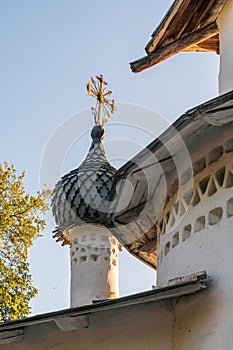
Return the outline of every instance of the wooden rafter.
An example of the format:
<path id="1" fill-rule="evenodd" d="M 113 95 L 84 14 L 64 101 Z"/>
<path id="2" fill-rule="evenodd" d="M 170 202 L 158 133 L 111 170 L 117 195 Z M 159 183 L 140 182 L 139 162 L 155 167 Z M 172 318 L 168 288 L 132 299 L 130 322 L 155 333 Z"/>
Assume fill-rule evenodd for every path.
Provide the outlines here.
<path id="1" fill-rule="evenodd" d="M 217 18 L 228 0 L 175 0 L 165 16 L 159 25 L 153 33 L 151 39 L 145 49 L 148 54 L 144 57 L 135 61 L 130 64 L 133 72 L 140 72 L 172 56 L 181 51 L 186 52 L 196 51 L 197 52 L 214 52 L 219 53 L 219 31 L 217 25 Z"/>
<path id="2" fill-rule="evenodd" d="M 206 40 L 200 42 L 196 44 L 194 44 L 184 49 L 183 52 L 213 52 L 215 51 L 218 55 L 219 53 L 219 34 L 215 34 L 215 35 L 211 37 Z"/>
<path id="3" fill-rule="evenodd" d="M 168 58 L 179 52 L 183 51 L 192 45 L 195 45 L 216 35 L 219 31 L 216 23 L 212 23 L 206 27 L 200 29 L 193 33 L 184 36 L 172 43 L 155 51 L 139 60 L 130 63 L 131 68 L 133 72 L 140 72 Z"/>

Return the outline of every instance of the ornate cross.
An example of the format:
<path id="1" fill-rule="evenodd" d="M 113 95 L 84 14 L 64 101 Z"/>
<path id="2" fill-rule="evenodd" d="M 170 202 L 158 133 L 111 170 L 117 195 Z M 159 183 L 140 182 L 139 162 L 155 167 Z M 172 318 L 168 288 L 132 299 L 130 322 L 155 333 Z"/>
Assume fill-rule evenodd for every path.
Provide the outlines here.
<path id="1" fill-rule="evenodd" d="M 91 108 L 94 118 L 95 124 L 100 126 L 104 126 L 110 116 L 110 113 L 113 113 L 116 109 L 116 107 L 113 99 L 106 98 L 111 95 L 112 91 L 106 89 L 107 82 L 104 79 L 103 75 L 99 75 L 101 76 L 96 76 L 96 82 L 92 76 L 86 85 L 88 94 L 96 99 L 96 106 Z M 103 110 L 104 117 L 101 118 L 101 111 Z"/>

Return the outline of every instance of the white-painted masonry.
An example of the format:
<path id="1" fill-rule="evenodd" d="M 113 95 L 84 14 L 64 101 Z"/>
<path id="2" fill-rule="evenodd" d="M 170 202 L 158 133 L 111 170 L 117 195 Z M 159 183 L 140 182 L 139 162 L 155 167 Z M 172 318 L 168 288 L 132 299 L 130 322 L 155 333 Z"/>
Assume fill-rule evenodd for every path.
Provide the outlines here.
<path id="1" fill-rule="evenodd" d="M 168 206 L 169 214 L 165 207 L 163 218 L 165 230 L 160 231 L 158 254 L 158 286 L 165 286 L 172 279 L 179 276 L 184 276 L 202 270 L 206 270 L 210 279 L 210 287 L 200 295 L 178 299 L 174 304 L 173 345 L 172 350 L 224 349 L 228 350 L 233 349 L 233 339 L 232 335 L 233 323 L 233 284 L 232 279 L 233 251 L 233 148 L 232 129 L 229 127 L 220 133 L 206 136 L 206 142 L 202 144 L 201 152 L 196 148 L 197 159 L 195 163 L 193 177 L 194 181 L 192 189 L 188 191 L 188 184 L 182 184 L 180 190 L 181 196 L 174 206 Z"/>
<path id="2" fill-rule="evenodd" d="M 118 242 L 111 234 L 108 229 L 103 226 L 95 224 L 88 224 L 74 227 L 68 231 L 71 238 L 71 307 L 86 305 L 91 304 L 95 300 L 104 300 L 117 298 L 119 293 L 119 285 L 118 280 L 119 276 L 118 267 Z"/>

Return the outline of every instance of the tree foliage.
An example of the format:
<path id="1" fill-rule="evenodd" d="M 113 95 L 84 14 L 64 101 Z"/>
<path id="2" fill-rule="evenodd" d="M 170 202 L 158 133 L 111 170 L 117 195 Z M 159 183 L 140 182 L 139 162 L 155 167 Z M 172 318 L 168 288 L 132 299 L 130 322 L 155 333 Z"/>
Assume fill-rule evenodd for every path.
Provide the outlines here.
<path id="1" fill-rule="evenodd" d="M 24 317 L 29 314 L 30 310 L 29 301 L 36 295 L 37 291 L 33 285 L 27 260 L 29 247 L 33 244 L 33 240 L 38 237 L 45 226 L 45 220 L 39 216 L 45 213 L 48 208 L 47 199 L 49 195 L 50 191 L 46 189 L 34 196 L 26 193 L 23 183 L 25 172 L 18 176 L 13 165 L 9 166 L 7 162 L 0 166 L 0 321 L 6 321 Z"/>

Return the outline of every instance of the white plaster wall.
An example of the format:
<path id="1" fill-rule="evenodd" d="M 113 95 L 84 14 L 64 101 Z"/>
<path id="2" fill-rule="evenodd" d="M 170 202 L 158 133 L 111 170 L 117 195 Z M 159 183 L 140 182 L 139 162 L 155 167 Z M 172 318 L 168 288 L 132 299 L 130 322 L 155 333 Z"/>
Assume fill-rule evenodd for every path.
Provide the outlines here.
<path id="1" fill-rule="evenodd" d="M 108 229 L 100 225 L 88 224 L 81 226 L 77 226 L 69 230 L 69 232 L 72 242 L 70 254 L 71 256 L 71 307 L 92 304 L 92 300 L 101 300 L 117 298 L 119 293 L 119 284 L 118 280 L 119 275 L 118 266 L 118 242 L 111 234 Z"/>
<path id="2" fill-rule="evenodd" d="M 220 44 L 220 61 L 219 82 L 219 95 L 227 92 L 233 90 L 233 0 L 229 0 L 229 1 L 223 10 L 218 18 L 217 23 L 219 28 Z"/>
<path id="3" fill-rule="evenodd" d="M 190 237 L 184 241 L 180 241 L 178 245 L 170 250 L 168 254 L 164 256 L 158 269 L 158 285 L 166 285 L 169 279 L 180 276 L 183 276 L 200 271 L 206 270 L 211 280 L 211 285 L 207 290 L 191 297 L 181 298 L 174 308 L 176 316 L 173 338 L 174 350 L 188 350 L 186 349 L 198 350 L 202 349 L 207 350 L 214 349 L 229 350 L 233 349 L 233 271 L 233 200 L 229 206 L 229 199 L 233 197 L 233 187 L 220 190 L 211 197 L 203 199 L 195 208 L 190 207 L 184 218 L 177 228 L 180 232 L 188 224 L 192 224 L 192 231 Z M 209 223 L 210 218 L 209 213 L 214 208 L 222 208 L 223 211 L 222 216 L 218 223 L 214 224 Z M 202 215 L 205 215 L 205 227 L 198 232 L 193 229 L 196 218 Z"/>
<path id="4" fill-rule="evenodd" d="M 42 324 L 37 324 L 25 328 L 24 340 L 20 343 L 13 343 L 4 345 L 0 345 L 1 350 L 10 350 L 14 349 L 21 350 L 46 350 L 50 349 L 63 350 L 154 350 L 172 350 L 172 328 L 174 317 L 170 307 L 163 302 L 163 306 L 156 302 L 127 307 L 122 307 L 116 310 L 112 310 L 101 312 L 97 312 L 94 314 L 89 314 L 89 326 L 86 328 L 81 328 L 74 331 L 69 331 L 65 332 L 59 329 L 54 321 L 49 322 Z M 192 350 L 188 348 L 185 350 Z"/>

